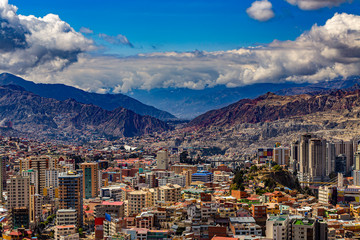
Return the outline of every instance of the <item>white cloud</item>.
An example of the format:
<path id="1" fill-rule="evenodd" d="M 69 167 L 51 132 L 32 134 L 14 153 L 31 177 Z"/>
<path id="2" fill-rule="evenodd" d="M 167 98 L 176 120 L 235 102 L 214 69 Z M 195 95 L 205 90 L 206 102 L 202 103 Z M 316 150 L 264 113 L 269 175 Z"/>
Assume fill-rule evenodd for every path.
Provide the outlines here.
<path id="1" fill-rule="evenodd" d="M 80 33 L 87 34 L 93 34 L 93 30 L 92 30 L 89 28 L 85 27 L 81 27 L 79 31 Z"/>
<path id="2" fill-rule="evenodd" d="M 256 1 L 252 3 L 251 7 L 249 7 L 246 11 L 247 13 L 250 17 L 259 21 L 267 21 L 272 18 L 274 17 L 274 13 L 272 9 L 272 3 L 267 0 L 263 0 L 259 1 Z"/>
<path id="3" fill-rule="evenodd" d="M 307 10 L 314 10 L 327 7 L 333 7 L 341 5 L 341 4 L 346 2 L 350 2 L 353 0 L 285 0 L 290 4 L 298 6 L 300 9 Z"/>
<path id="4" fill-rule="evenodd" d="M 129 41 L 127 37 L 121 34 L 119 34 L 116 36 L 111 36 L 100 32 L 99 37 L 103 39 L 107 42 L 114 45 L 126 45 L 130 47 L 134 47 L 132 43 Z"/>
<path id="5" fill-rule="evenodd" d="M 336 14 L 322 26 L 314 25 L 310 31 L 304 33 L 293 41 L 275 41 L 269 44 L 253 48 L 244 48 L 228 51 L 206 52 L 199 51 L 178 53 L 173 52 L 142 54 L 133 57 L 101 56 L 89 53 L 94 47 L 93 41 L 86 38 L 63 21 L 57 15 L 49 14 L 41 18 L 30 16 L 17 15 L 17 7 L 8 4 L 7 0 L 0 0 L 0 71 L 7 71 L 37 82 L 54 82 L 63 83 L 96 92 L 104 92 L 108 90 L 116 92 L 126 92 L 136 88 L 144 89 L 178 87 L 200 89 L 217 85 L 225 85 L 229 87 L 233 87 L 262 82 L 306 81 L 315 82 L 342 76 L 360 75 L 360 16 L 347 14 Z M 113 37 L 122 44 L 131 44 L 124 36 Z"/>
<path id="6" fill-rule="evenodd" d="M 115 92 L 126 92 L 134 88 L 148 89 L 157 88 L 180 87 L 195 89 L 200 89 L 217 85 L 225 85 L 229 87 L 233 87 L 262 82 L 279 82 L 290 81 L 299 82 L 303 81 L 316 82 L 342 76 L 360 75 L 360 16 L 345 14 L 336 14 L 322 26 L 314 25 L 310 31 L 304 33 L 293 41 L 275 41 L 267 45 L 254 48 L 243 48 L 229 51 L 207 52 L 187 52 L 181 53 L 173 52 L 145 54 L 124 58 L 112 56 L 99 56 L 95 57 L 85 53 L 79 56 L 79 61 L 71 65 L 63 71 L 50 75 L 40 67 L 25 77 L 34 80 L 41 79 L 46 82 L 56 81 L 79 87 L 87 90 L 104 92 L 104 89 L 111 89 Z"/>
<path id="7" fill-rule="evenodd" d="M 7 71 L 17 74 L 25 74 L 34 69 L 32 68 L 44 67 L 48 68 L 48 71 L 58 71 L 63 69 L 70 64 L 77 61 L 78 54 L 93 49 L 93 42 L 74 30 L 70 25 L 60 19 L 58 15 L 50 14 L 40 18 L 30 15 L 31 16 L 18 15 L 16 6 L 8 4 L 8 0 L 0 0 L 0 70 Z"/>

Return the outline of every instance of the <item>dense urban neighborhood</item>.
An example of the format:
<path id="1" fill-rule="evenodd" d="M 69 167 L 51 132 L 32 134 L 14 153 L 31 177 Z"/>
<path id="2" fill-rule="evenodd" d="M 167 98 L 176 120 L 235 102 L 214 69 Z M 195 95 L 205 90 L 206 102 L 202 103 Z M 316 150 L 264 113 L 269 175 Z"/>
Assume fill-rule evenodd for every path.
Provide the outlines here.
<path id="1" fill-rule="evenodd" d="M 239 239 L 333 239 L 354 238 L 360 234 L 360 153 L 356 141 L 329 141 L 305 133 L 286 146 L 278 143 L 271 147 L 260 148 L 252 155 L 225 161 L 215 156 L 221 153 L 221 149 L 211 148 L 188 149 L 170 145 L 166 148 L 147 148 L 143 146 L 127 145 L 126 139 L 114 141 L 98 140 L 82 146 L 48 143 L 20 138 L 2 137 L 0 141 L 1 161 L 1 184 L 2 202 L 0 223 L 3 239 L 129 239 L 212 239 L 216 240 Z"/>

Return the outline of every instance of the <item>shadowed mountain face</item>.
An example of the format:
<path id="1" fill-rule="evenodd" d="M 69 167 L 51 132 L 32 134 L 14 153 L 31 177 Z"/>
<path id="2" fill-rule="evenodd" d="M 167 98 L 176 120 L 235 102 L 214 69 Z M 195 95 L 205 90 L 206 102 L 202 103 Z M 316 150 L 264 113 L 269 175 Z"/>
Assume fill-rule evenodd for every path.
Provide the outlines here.
<path id="1" fill-rule="evenodd" d="M 54 99 L 41 97 L 33 93 L 27 91 L 21 87 L 14 85 L 9 85 L 0 87 L 0 120 L 12 121 L 14 127 L 17 131 L 27 133 L 52 139 L 69 139 L 73 140 L 80 139 L 90 139 L 100 137 L 114 138 L 121 137 L 131 137 L 161 131 L 169 130 L 170 128 L 167 124 L 153 117 L 147 116 L 142 116 L 124 108 L 117 108 L 112 111 L 105 110 L 97 106 L 93 105 L 80 103 L 72 99 L 61 101 Z"/>
<path id="2" fill-rule="evenodd" d="M 328 112 L 332 111 L 336 113 L 340 116 L 344 111 L 350 112 L 354 109 L 360 106 L 359 90 L 350 91 L 342 90 L 335 90 L 329 93 L 314 95 L 307 94 L 290 96 L 281 96 L 270 93 L 261 96 L 255 99 L 244 99 L 221 109 L 210 111 L 196 118 L 189 123 L 188 126 L 193 127 L 230 126 L 232 125 L 246 123 L 272 122 L 281 119 L 285 119 L 296 116 L 304 116 L 319 112 Z"/>
<path id="3" fill-rule="evenodd" d="M 0 85 L 7 85 L 11 84 L 21 86 L 26 90 L 34 93 L 46 98 L 53 98 L 62 101 L 71 98 L 79 102 L 89 104 L 93 104 L 110 111 L 119 107 L 123 107 L 141 115 L 148 115 L 162 120 L 175 119 L 177 118 L 175 116 L 165 111 L 160 110 L 154 107 L 144 104 L 137 100 L 123 94 L 100 94 L 87 92 L 73 87 L 61 84 L 38 84 L 23 79 L 8 73 L 2 73 L 0 76 Z"/>
<path id="4" fill-rule="evenodd" d="M 224 86 L 216 86 L 212 88 L 206 88 L 202 90 L 194 90 L 182 88 L 172 89 L 153 89 L 148 91 L 146 90 L 133 90 L 130 96 L 148 104 L 152 105 L 170 112 L 180 118 L 191 119 L 210 110 L 221 108 L 245 98 L 255 98 L 268 92 L 273 92 L 279 95 L 296 95 L 310 93 L 318 94 L 333 89 L 345 89 L 350 87 L 357 83 L 360 83 L 359 76 L 354 76 L 346 79 L 340 78 L 330 81 L 324 81 L 316 84 L 304 83 L 299 84 L 290 82 L 278 83 L 260 83 L 232 88 L 227 88 Z"/>

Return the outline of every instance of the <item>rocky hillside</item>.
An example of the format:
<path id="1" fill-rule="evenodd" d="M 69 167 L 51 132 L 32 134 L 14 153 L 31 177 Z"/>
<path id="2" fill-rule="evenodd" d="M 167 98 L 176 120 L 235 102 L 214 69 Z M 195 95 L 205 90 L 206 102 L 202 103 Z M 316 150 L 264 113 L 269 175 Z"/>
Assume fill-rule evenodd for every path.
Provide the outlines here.
<path id="1" fill-rule="evenodd" d="M 87 140 L 100 137 L 112 138 L 137 136 L 154 132 L 169 130 L 170 128 L 167 124 L 153 117 L 147 116 L 142 116 L 131 111 L 120 107 L 110 111 L 106 110 L 94 105 L 80 103 L 73 99 L 68 99 L 64 101 L 60 101 L 55 99 L 41 97 L 33 93 L 27 91 L 21 87 L 14 85 L 10 85 L 0 87 L 0 121 L 12 121 L 14 129 L 20 132 L 29 134 L 32 137 L 44 137 L 52 139 L 69 140 L 85 139 Z"/>
<path id="2" fill-rule="evenodd" d="M 61 84 L 37 84 L 33 82 L 25 80 L 21 78 L 8 73 L 2 73 L 0 76 L 0 85 L 17 85 L 22 87 L 28 91 L 36 94 L 42 97 L 53 98 L 61 101 L 72 98 L 79 102 L 89 104 L 93 104 L 110 111 L 119 107 L 123 107 L 141 115 L 148 115 L 163 120 L 177 119 L 175 116 L 165 111 L 160 110 L 152 106 L 147 105 L 135 99 L 123 94 L 100 94 L 87 92 L 77 88 Z"/>
<path id="3" fill-rule="evenodd" d="M 189 123 L 188 126 L 193 127 L 225 126 L 229 126 L 237 124 L 250 123 L 258 123 L 271 122 L 282 119 L 286 119 L 290 117 L 303 116 L 320 112 L 330 112 L 335 111 L 340 115 L 345 111 L 350 112 L 355 108 L 360 106 L 359 90 L 352 91 L 338 90 L 329 93 L 317 95 L 308 95 L 308 94 L 289 96 L 280 96 L 272 93 L 268 93 L 255 99 L 244 99 L 221 109 L 211 111 L 199 116 Z"/>

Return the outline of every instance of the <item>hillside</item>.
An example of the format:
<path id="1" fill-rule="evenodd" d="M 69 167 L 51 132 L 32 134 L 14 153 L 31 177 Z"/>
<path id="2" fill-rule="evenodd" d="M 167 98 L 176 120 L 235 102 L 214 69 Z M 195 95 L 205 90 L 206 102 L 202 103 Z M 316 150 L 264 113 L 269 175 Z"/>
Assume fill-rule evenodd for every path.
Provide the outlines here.
<path id="1" fill-rule="evenodd" d="M 76 141 L 78 139 L 95 139 L 99 137 L 112 138 L 137 136 L 154 132 L 169 130 L 170 128 L 167 124 L 155 118 L 148 116 L 142 116 L 124 108 L 117 108 L 112 111 L 105 110 L 95 105 L 79 103 L 73 99 L 68 99 L 64 101 L 59 101 L 55 99 L 41 97 L 18 86 L 14 85 L 10 85 L 0 87 L 0 121 L 11 121 L 15 130 L 23 133 L 27 133 L 32 136 L 43 137 L 51 139 L 55 139 Z"/>
<path id="2" fill-rule="evenodd" d="M 278 120 L 296 116 L 303 116 L 320 112 L 337 111 L 340 115 L 344 110 L 351 111 L 355 108 L 360 106 L 359 90 L 352 91 L 338 90 L 330 93 L 315 95 L 308 95 L 308 94 L 289 96 L 281 96 L 270 93 L 261 96 L 255 99 L 244 99 L 221 109 L 210 111 L 196 118 L 189 123 L 188 126 L 204 127 L 215 126 L 226 126 L 245 123 L 249 123 L 272 122 Z"/>
<path id="3" fill-rule="evenodd" d="M 7 85 L 11 84 L 21 86 L 26 90 L 34 93 L 42 97 L 49 98 L 53 98 L 61 101 L 72 98 L 79 102 L 89 104 L 93 104 L 107 110 L 111 111 L 119 107 L 123 107 L 141 115 L 148 115 L 163 120 L 176 119 L 175 116 L 165 111 L 160 110 L 154 107 L 144 104 L 137 100 L 123 94 L 102 94 L 86 92 L 80 89 L 62 84 L 44 84 L 31 82 L 11 74 L 7 73 L 2 73 L 0 76 L 0 85 Z"/>

